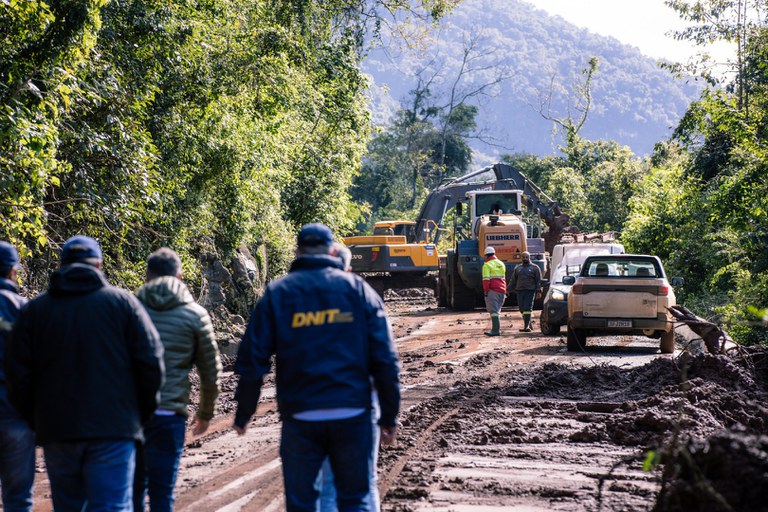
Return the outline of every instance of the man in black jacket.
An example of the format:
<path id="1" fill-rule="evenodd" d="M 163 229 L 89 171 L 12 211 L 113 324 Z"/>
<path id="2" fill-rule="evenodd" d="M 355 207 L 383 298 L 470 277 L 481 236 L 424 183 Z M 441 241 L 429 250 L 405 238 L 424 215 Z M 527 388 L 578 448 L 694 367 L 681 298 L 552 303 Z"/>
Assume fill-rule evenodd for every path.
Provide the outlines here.
<path id="1" fill-rule="evenodd" d="M 132 511 L 132 487 L 135 459 L 135 441 L 142 438 L 142 424 L 156 409 L 159 389 L 163 378 L 163 354 L 159 336 L 146 312 L 136 297 L 128 292 L 109 285 L 102 273 L 102 253 L 98 243 L 90 237 L 74 236 L 65 243 L 60 253 L 60 268 L 52 274 L 48 291 L 33 299 L 22 310 L 14 326 L 8 347 L 5 365 L 10 400 L 35 431 L 37 443 L 43 447 L 54 507 L 58 511 L 103 510 Z"/>

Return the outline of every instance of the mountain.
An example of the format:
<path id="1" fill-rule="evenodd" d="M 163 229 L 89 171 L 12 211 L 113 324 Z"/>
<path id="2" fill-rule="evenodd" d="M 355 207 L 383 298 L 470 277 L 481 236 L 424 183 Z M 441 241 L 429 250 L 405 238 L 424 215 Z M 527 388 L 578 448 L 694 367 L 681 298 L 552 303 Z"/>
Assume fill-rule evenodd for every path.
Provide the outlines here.
<path id="1" fill-rule="evenodd" d="M 504 79 L 487 88 L 488 95 L 475 96 L 467 102 L 479 108 L 477 119 L 480 137 L 471 141 L 475 165 L 495 161 L 501 153 L 519 152 L 542 155 L 555 154 L 562 141 L 561 134 L 553 133 L 554 123 L 542 117 L 542 112 L 555 119 L 579 119 L 574 92 L 584 81 L 590 58 L 597 57 L 600 63 L 591 83 L 591 101 L 587 119 L 579 135 L 589 139 L 611 139 L 628 146 L 638 155 L 648 155 L 656 143 L 668 137 L 691 102 L 697 98 L 703 86 L 692 79 L 682 80 L 660 68 L 656 60 L 643 55 L 638 48 L 623 44 L 614 38 L 597 35 L 519 0 L 465 0 L 433 30 L 423 50 L 403 49 L 395 37 L 371 51 L 363 63 L 363 69 L 371 78 L 370 99 L 374 122 L 386 123 L 401 105 L 410 103 L 409 93 L 420 82 L 430 82 L 431 97 L 435 104 L 446 103 L 453 84 L 459 75 L 465 50 L 472 47 L 467 53 L 470 70 L 462 75 L 457 89 L 467 91 L 494 83 L 500 75 Z"/>

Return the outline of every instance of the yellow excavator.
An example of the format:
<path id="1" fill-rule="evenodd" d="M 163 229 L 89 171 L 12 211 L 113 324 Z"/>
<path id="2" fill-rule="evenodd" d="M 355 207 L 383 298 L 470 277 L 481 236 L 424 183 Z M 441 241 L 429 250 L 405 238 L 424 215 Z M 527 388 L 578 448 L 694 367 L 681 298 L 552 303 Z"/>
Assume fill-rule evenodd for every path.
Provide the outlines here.
<path id="1" fill-rule="evenodd" d="M 421 242 L 416 235 L 416 222 L 400 220 L 376 222 L 373 227 L 373 235 L 346 236 L 343 240 L 352 252 L 352 271 L 362 275 L 381 296 L 387 288 L 430 288 L 436 291 L 439 260 L 436 244 L 430 242 L 431 238 L 428 233 Z M 437 230 L 437 225 L 432 222 L 431 227 Z"/>
<path id="2" fill-rule="evenodd" d="M 568 216 L 519 170 L 510 165 L 499 163 L 447 181 L 431 191 L 425 200 L 416 222 L 401 220 L 377 222 L 374 226 L 372 235 L 352 236 L 343 239 L 352 252 L 352 270 L 365 278 L 381 296 L 387 288 L 432 288 L 440 305 L 458 309 L 470 309 L 482 300 L 482 283 L 480 272 L 482 265 L 482 251 L 486 245 L 493 245 L 510 271 L 520 260 L 521 251 L 531 251 L 533 261 L 546 273 L 548 253 L 568 226 Z M 469 229 L 445 229 L 442 224 L 447 212 L 455 208 L 459 216 L 463 205 L 467 205 Z M 444 232 L 452 233 L 452 244 L 446 255 L 438 256 L 437 245 L 439 239 Z M 539 223 L 526 223 L 523 219 L 527 214 L 540 218 Z M 548 227 L 545 234 L 541 221 Z"/>

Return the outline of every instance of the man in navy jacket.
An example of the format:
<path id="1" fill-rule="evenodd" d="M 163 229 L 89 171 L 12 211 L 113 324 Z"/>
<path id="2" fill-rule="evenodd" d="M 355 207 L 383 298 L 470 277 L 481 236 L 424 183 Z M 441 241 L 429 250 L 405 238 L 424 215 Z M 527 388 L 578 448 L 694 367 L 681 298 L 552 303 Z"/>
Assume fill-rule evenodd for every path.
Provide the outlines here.
<path id="1" fill-rule="evenodd" d="M 7 396 L 5 372 L 2 367 L 5 355 L 7 341 L 13 325 L 27 299 L 18 294 L 16 275 L 19 265 L 18 253 L 15 247 L 4 241 L 0 241 L 0 487 L 2 493 L 3 510 L 7 512 L 31 512 L 33 508 L 32 493 L 35 471 L 35 441 L 33 432 L 12 406 Z"/>
<path id="2" fill-rule="evenodd" d="M 288 511 L 313 511 L 318 497 L 314 483 L 324 458 L 328 455 L 335 477 L 339 511 L 367 511 L 373 439 L 371 425 L 371 379 L 378 393 L 381 410 L 381 444 L 391 444 L 395 441 L 400 400 L 398 363 L 390 326 L 380 299 L 374 290 L 358 276 L 343 270 L 339 258 L 330 255 L 333 239 L 330 229 L 323 224 L 307 224 L 299 232 L 297 255 L 288 275 L 269 284 L 252 315 L 240 346 L 235 369 L 240 378 L 235 397 L 238 403 L 234 427 L 241 436 L 256 408 L 264 376 L 271 368 L 271 357 L 275 354 L 277 402 L 282 421 L 281 454 Z"/>

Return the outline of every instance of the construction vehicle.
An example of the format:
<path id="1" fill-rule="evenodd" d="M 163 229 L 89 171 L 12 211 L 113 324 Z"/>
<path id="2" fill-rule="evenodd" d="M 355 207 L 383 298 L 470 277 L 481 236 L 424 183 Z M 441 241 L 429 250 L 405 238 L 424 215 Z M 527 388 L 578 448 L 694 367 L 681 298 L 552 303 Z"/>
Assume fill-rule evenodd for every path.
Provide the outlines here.
<path id="1" fill-rule="evenodd" d="M 458 223 L 454 229 L 455 244 L 441 260 L 438 282 L 438 305 L 461 310 L 470 309 L 483 304 L 482 272 L 484 249 L 488 246 L 494 247 L 497 257 L 506 264 L 508 280 L 515 266 L 522 262 L 521 253 L 527 251 L 531 254 L 531 262 L 541 268 L 543 276 L 548 276 L 548 254 L 564 232 L 573 231 L 569 226 L 569 217 L 560 210 L 558 204 L 551 199 L 522 173 L 510 165 L 496 164 L 479 172 L 492 170 L 498 179 L 482 186 L 463 191 L 463 197 L 456 197 L 461 188 L 454 182 L 450 190 L 434 191 L 444 199 L 443 208 L 456 207 L 459 215 L 463 215 L 464 203 L 468 206 L 463 228 Z M 511 292 L 505 304 L 513 306 L 516 302 L 516 296 Z M 537 300 L 536 307 L 541 308 L 541 300 Z"/>
<path id="2" fill-rule="evenodd" d="M 536 256 L 537 263 L 545 266 L 547 243 L 553 247 L 563 231 L 568 229 L 568 216 L 563 214 L 556 203 L 550 199 L 522 173 L 511 165 L 496 164 L 445 182 L 431 191 L 425 200 L 415 222 L 399 220 L 379 222 L 374 225 L 373 235 L 348 237 L 343 240 L 352 252 L 352 269 L 363 276 L 382 295 L 387 288 L 434 288 L 440 305 L 466 309 L 469 299 L 448 300 L 448 297 L 463 296 L 458 280 L 454 287 L 447 284 L 454 274 L 452 270 L 447 270 L 448 258 L 455 249 L 437 260 L 437 243 L 444 233 L 456 231 L 444 227 L 443 222 L 448 212 L 457 207 L 462 208 L 471 193 L 480 198 L 480 208 L 490 208 L 494 202 L 493 194 L 498 194 L 503 219 L 496 220 L 504 225 L 522 222 L 520 253 L 527 250 Z M 465 277 L 460 280 L 470 288 L 482 290 L 480 275 L 454 262 L 450 264 L 460 269 L 458 274 Z M 488 228 L 489 218 L 485 218 L 481 227 L 473 213 L 473 222 L 477 223 L 478 231 L 493 233 L 501 228 L 497 225 Z M 469 240 L 461 240 L 462 256 L 467 250 L 465 242 L 478 239 L 472 234 L 464 235 L 462 230 L 458 236 Z M 537 222 L 525 224 L 522 220 L 526 215 L 535 217 Z M 520 260 L 510 255 L 510 269 Z M 497 244 L 498 248 L 507 251 L 506 244 Z M 548 229 L 544 231 L 540 221 L 544 222 Z"/>
<path id="3" fill-rule="evenodd" d="M 383 297 L 384 291 L 390 288 L 427 288 L 436 289 L 439 264 L 438 252 L 435 243 L 429 243 L 428 237 L 422 244 L 416 241 L 415 231 L 416 221 L 382 221 L 374 224 L 372 235 L 365 235 L 345 237 L 343 241 L 349 247 L 352 254 L 351 264 L 353 272 L 363 275 L 368 283 Z"/>
<path id="4" fill-rule="evenodd" d="M 625 252 L 623 245 L 617 242 L 613 233 L 587 235 L 581 234 L 563 237 L 560 243 L 556 245 L 551 253 L 549 284 L 549 289 L 543 296 L 542 310 L 539 323 L 541 332 L 545 335 L 555 335 L 559 333 L 561 327 L 567 324 L 568 318 L 567 301 L 572 287 L 563 283 L 564 276 L 576 275 L 581 271 L 581 267 L 588 256 L 607 254 L 621 254 Z"/>

